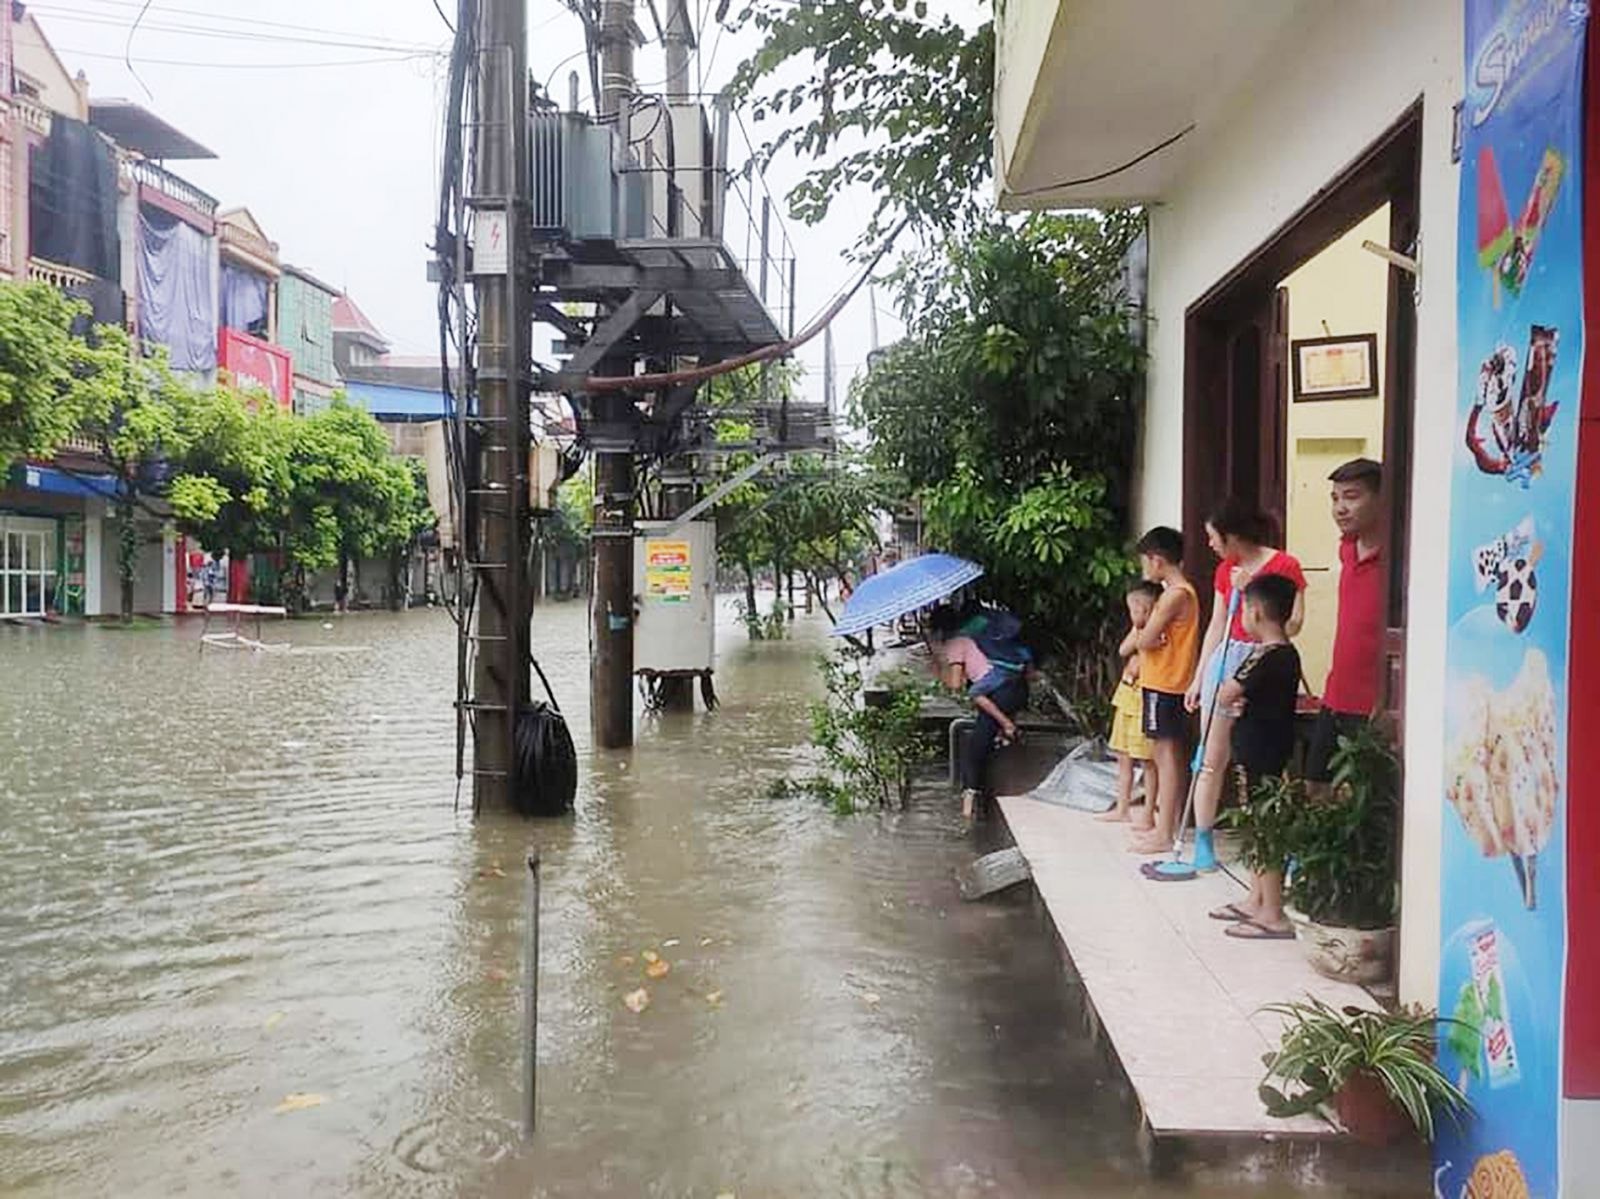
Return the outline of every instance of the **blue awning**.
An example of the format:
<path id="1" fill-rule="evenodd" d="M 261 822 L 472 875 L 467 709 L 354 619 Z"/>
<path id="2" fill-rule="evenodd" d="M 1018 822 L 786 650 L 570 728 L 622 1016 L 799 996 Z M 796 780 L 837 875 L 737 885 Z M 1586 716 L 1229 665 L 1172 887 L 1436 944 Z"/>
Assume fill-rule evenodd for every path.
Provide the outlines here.
<path id="1" fill-rule="evenodd" d="M 443 419 L 445 415 L 445 400 L 441 391 L 370 382 L 348 381 L 343 385 L 349 403 L 363 408 L 378 420 L 401 421 L 427 421 Z"/>
<path id="2" fill-rule="evenodd" d="M 65 471 L 58 468 L 40 465 L 23 465 L 12 470 L 13 482 L 24 488 L 50 494 L 114 499 L 116 495 L 116 481 L 114 476 L 107 474 L 91 474 Z"/>

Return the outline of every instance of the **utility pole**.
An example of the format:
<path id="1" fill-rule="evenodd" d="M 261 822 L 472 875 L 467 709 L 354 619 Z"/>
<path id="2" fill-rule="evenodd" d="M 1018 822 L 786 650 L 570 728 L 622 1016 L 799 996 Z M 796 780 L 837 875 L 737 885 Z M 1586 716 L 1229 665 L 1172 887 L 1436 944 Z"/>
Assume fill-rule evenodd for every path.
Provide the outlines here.
<path id="1" fill-rule="evenodd" d="M 469 197 L 473 208 L 473 280 L 478 318 L 477 410 L 467 418 L 476 432 L 477 456 L 467 510 L 475 515 L 468 548 L 477 596 L 474 683 L 470 707 L 474 733 L 474 797 L 476 810 L 512 811 L 525 780 L 518 777 L 515 730 L 530 690 L 530 617 L 525 546 L 528 523 L 529 394 L 531 315 L 520 301 L 527 273 L 519 258 L 521 225 L 528 184 L 525 0 L 483 0 L 479 11 L 476 150 Z"/>
<path id="2" fill-rule="evenodd" d="M 633 741 L 634 585 L 633 578 L 635 483 L 631 442 L 610 441 L 595 453 L 596 508 L 593 529 L 594 593 L 592 605 L 591 720 L 593 739 L 600 748 L 629 747 Z M 602 0 L 600 26 L 600 116 L 614 119 L 624 132 L 634 84 L 632 25 L 634 0 Z M 593 404 L 608 439 L 634 426 L 633 404 L 626 394 L 595 395 Z M 632 357 L 621 356 L 602 361 L 599 374 L 631 374 Z"/>
<path id="3" fill-rule="evenodd" d="M 667 12 L 663 35 L 666 73 L 665 90 L 670 102 L 686 102 L 689 98 L 689 58 L 694 39 L 688 11 L 688 0 L 666 0 Z M 682 481 L 689 474 L 687 461 L 680 457 L 669 462 L 662 489 L 661 515 L 670 521 L 691 507 L 697 498 L 694 483 Z M 664 711 L 692 712 L 694 708 L 693 678 L 688 677 L 668 677 L 660 680 L 658 693 Z M 674 235 L 683 235 L 685 221 L 694 218 L 685 211 L 678 193 L 678 180 L 669 176 L 667 188 L 670 210 L 678 214 L 676 220 L 669 219 L 669 226 Z M 668 129 L 668 137 L 674 136 L 674 130 Z"/>
<path id="4" fill-rule="evenodd" d="M 688 11 L 688 0 L 667 0 L 667 17 L 663 33 L 666 73 L 665 90 L 668 100 L 687 100 L 689 96 L 689 52 L 695 42 Z"/>

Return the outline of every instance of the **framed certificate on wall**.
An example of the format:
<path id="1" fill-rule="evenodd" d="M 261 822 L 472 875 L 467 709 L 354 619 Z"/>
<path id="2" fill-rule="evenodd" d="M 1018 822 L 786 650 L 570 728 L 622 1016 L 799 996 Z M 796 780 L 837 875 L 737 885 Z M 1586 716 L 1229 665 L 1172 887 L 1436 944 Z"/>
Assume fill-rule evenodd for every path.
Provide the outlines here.
<path id="1" fill-rule="evenodd" d="M 1299 401 L 1338 400 L 1378 396 L 1377 335 L 1365 334 L 1295 340 L 1291 343 L 1294 400 Z"/>

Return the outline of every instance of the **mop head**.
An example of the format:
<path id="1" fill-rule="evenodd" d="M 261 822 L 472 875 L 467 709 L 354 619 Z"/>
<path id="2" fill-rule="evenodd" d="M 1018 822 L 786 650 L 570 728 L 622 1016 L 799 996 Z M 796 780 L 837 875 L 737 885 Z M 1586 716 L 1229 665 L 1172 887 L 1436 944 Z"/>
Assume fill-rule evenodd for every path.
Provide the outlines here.
<path id="1" fill-rule="evenodd" d="M 1211 830 L 1197 830 L 1193 863 L 1185 862 L 1178 858 L 1166 861 L 1147 863 L 1141 867 L 1141 873 L 1150 881 L 1166 882 L 1187 881 L 1194 878 L 1200 873 L 1213 873 L 1219 868 L 1215 854 Z"/>

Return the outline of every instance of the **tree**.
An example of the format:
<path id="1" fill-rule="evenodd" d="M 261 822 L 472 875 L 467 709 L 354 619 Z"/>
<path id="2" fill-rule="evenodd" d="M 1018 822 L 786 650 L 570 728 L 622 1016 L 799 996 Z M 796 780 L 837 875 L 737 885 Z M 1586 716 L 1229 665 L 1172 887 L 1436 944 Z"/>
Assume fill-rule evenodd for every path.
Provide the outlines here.
<path id="1" fill-rule="evenodd" d="M 974 559 L 986 567 L 985 589 L 1018 610 L 1048 648 L 1068 660 L 1080 698 L 1101 698 L 1103 636 L 1130 564 L 1126 553 L 1138 382 L 1143 360 L 1119 281 L 1122 256 L 1143 225 L 1136 213 L 1032 218 L 1018 226 L 1002 221 L 910 264 L 902 274 L 903 291 L 916 305 L 908 336 L 852 389 L 854 417 L 870 434 L 870 457 L 881 470 L 903 477 L 924 501 L 927 528 L 941 547 Z"/>
<path id="2" fill-rule="evenodd" d="M 789 195 L 792 213 L 809 224 L 822 219 L 841 187 L 864 183 L 877 194 L 878 204 L 860 243 L 871 246 L 902 216 L 943 231 L 970 226 L 987 204 L 980 192 L 992 173 L 992 99 L 995 64 L 992 18 L 969 30 L 947 15 L 930 17 L 926 0 L 753 0 L 738 19 L 762 32 L 763 46 L 740 67 L 733 86 L 754 99 L 753 120 L 797 119 L 763 147 L 766 159 L 787 148 L 818 163 Z"/>
<path id="3" fill-rule="evenodd" d="M 113 506 L 119 525 L 118 563 L 121 621 L 132 621 L 139 542 L 135 521 L 138 510 L 159 516 L 149 501 L 166 491 L 187 449 L 195 424 L 192 414 L 200 396 L 171 373 L 163 351 L 150 356 L 135 355 L 127 332 L 116 326 L 98 325 L 81 353 L 86 402 L 78 430 L 95 448 L 94 454 L 113 476 L 115 491 Z"/>
<path id="4" fill-rule="evenodd" d="M 292 418 L 271 403 L 256 403 L 228 390 L 216 389 L 198 395 L 186 411 L 186 449 L 181 472 L 170 483 L 166 499 L 181 527 L 208 551 L 241 558 L 255 552 L 276 549 L 280 541 L 289 468 L 288 452 L 293 437 Z"/>
<path id="5" fill-rule="evenodd" d="M 337 398 L 327 410 L 291 422 L 284 507 L 284 547 L 298 582 L 308 572 L 337 566 L 342 594 L 349 594 L 350 566 L 364 556 L 385 556 L 410 544 L 419 531 L 424 506 L 418 504 L 416 479 L 409 464 L 391 455 L 387 439 L 372 415 Z"/>
<path id="6" fill-rule="evenodd" d="M 88 307 L 44 283 L 0 284 L 0 484 L 15 461 L 25 457 L 47 458 L 76 433 L 96 399 L 88 344 L 75 333 L 75 325 L 87 319 Z"/>

